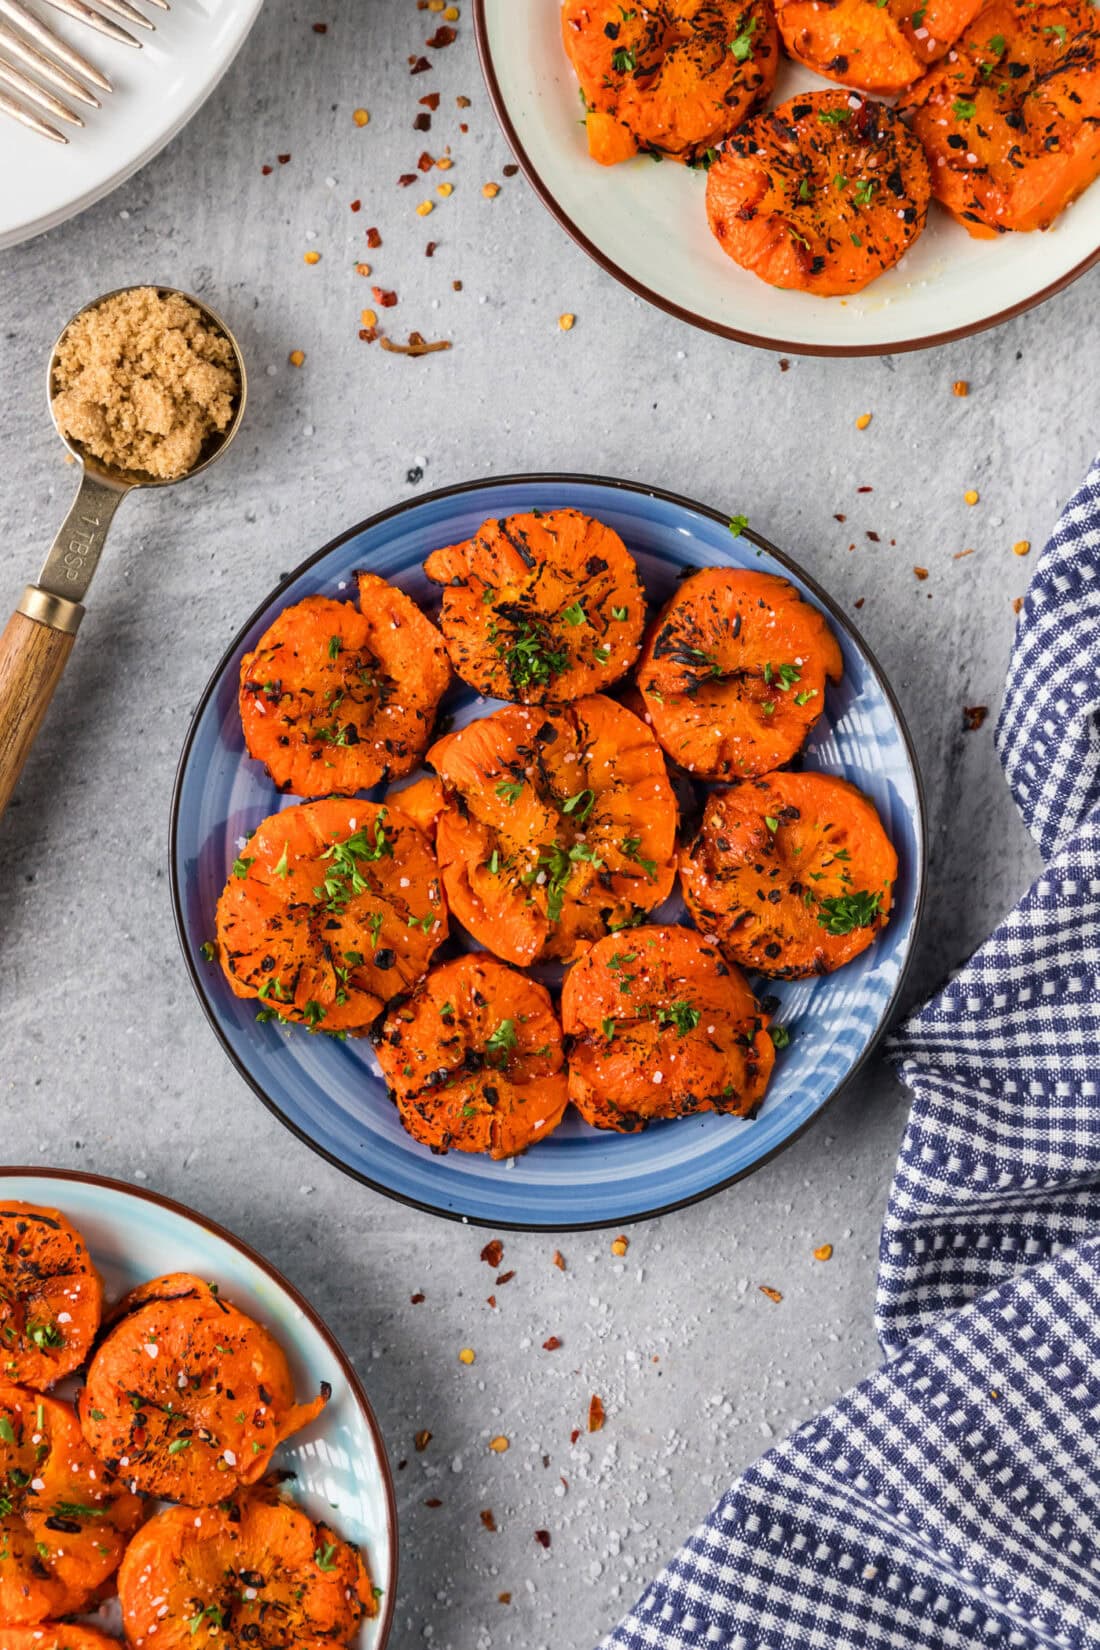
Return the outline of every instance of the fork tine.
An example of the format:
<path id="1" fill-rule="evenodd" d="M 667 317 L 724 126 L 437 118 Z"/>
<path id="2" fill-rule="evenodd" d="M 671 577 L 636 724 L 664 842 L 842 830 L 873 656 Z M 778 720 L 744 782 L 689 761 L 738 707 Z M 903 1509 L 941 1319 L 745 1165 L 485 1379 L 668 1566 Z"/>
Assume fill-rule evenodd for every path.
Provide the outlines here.
<path id="1" fill-rule="evenodd" d="M 0 21 L 0 48 L 19 59 L 42 79 L 46 79 L 59 90 L 91 107 L 97 108 L 101 106 L 98 98 L 66 70 L 38 50 L 6 24 Z"/>
<path id="2" fill-rule="evenodd" d="M 47 0 L 47 2 L 61 12 L 82 22 L 111 39 L 140 49 L 141 43 L 124 28 L 103 16 L 81 0 Z"/>
<path id="3" fill-rule="evenodd" d="M 169 11 L 171 8 L 168 0 L 148 0 L 148 3 L 164 11 Z"/>
<path id="4" fill-rule="evenodd" d="M 0 81 L 5 82 L 26 99 L 34 102 L 54 116 L 76 126 L 84 126 L 83 120 L 60 99 L 19 70 L 0 58 Z"/>
<path id="5" fill-rule="evenodd" d="M 5 113 L 33 131 L 58 143 L 67 144 L 68 139 L 47 122 L 15 101 L 0 89 L 0 112 Z"/>
<path id="6" fill-rule="evenodd" d="M 128 0 L 96 0 L 101 10 L 123 18 L 135 25 L 150 31 L 155 31 L 155 24 L 150 21 Z"/>
<path id="7" fill-rule="evenodd" d="M 113 90 L 110 80 L 94 65 L 64 41 L 45 25 L 18 0 L 0 0 L 0 13 L 15 22 L 49 54 L 60 59 L 67 67 L 105 92 Z"/>

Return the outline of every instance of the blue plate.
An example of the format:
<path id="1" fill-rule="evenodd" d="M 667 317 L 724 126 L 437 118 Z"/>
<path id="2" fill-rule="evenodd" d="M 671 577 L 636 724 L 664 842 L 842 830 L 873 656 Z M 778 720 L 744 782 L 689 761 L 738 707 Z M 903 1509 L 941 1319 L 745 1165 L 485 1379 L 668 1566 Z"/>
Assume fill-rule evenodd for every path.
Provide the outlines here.
<path id="1" fill-rule="evenodd" d="M 178 932 L 191 976 L 211 1024 L 243 1077 L 291 1130 L 329 1160 L 379 1191 L 433 1212 L 498 1228 L 557 1229 L 620 1224 L 692 1202 L 747 1174 L 799 1134 L 865 1060 L 890 1017 L 910 957 L 921 904 L 925 858 L 924 813 L 915 756 L 896 700 L 875 660 L 838 608 L 792 561 L 749 529 L 734 539 L 724 516 L 679 497 L 625 482 L 550 475 L 491 480 L 433 493 L 374 517 L 309 558 L 274 591 L 241 630 L 204 692 L 182 752 L 172 811 L 171 872 Z M 633 553 L 652 601 L 667 598 L 684 566 L 745 565 L 784 575 L 828 614 L 844 654 L 845 678 L 827 692 L 825 711 L 804 752 L 802 765 L 844 776 L 872 797 L 900 856 L 892 919 L 871 949 L 832 976 L 763 986 L 780 1000 L 777 1019 L 792 1030 L 762 1109 L 753 1121 L 706 1115 L 655 1125 L 639 1136 L 622 1136 L 594 1131 L 572 1113 L 554 1135 L 518 1159 L 502 1162 L 456 1152 L 437 1157 L 404 1133 L 366 1041 L 339 1041 L 256 1021 L 256 1005 L 233 996 L 217 963 L 204 962 L 201 947 L 213 935 L 216 903 L 233 860 L 263 817 L 295 801 L 279 794 L 261 766 L 246 756 L 237 706 L 239 662 L 283 607 L 310 594 L 353 597 L 355 569 L 364 568 L 385 576 L 435 611 L 439 596 L 420 566 L 431 549 L 469 537 L 486 518 L 560 506 L 580 509 L 616 529 Z M 461 687 L 446 704 L 460 724 L 494 706 Z M 661 909 L 663 921 L 683 914 L 678 898 Z"/>
<path id="2" fill-rule="evenodd" d="M 312 1307 L 268 1262 L 229 1232 L 186 1207 L 147 1190 L 76 1170 L 0 1167 L 0 1196 L 59 1209 L 84 1236 L 92 1259 L 104 1282 L 107 1307 L 142 1281 L 182 1270 L 216 1283 L 224 1296 L 270 1330 L 287 1354 L 299 1394 L 315 1393 L 321 1380 L 328 1380 L 333 1392 L 321 1416 L 278 1448 L 272 1466 L 292 1476 L 291 1494 L 314 1518 L 323 1519 L 362 1549 L 381 1595 L 379 1615 L 363 1624 L 354 1650 L 385 1650 L 396 1605 L 397 1517 L 392 1480 L 380 1431 L 362 1387 L 345 1353 Z M 117 1605 L 107 1604 L 97 1624 L 109 1628 Z"/>

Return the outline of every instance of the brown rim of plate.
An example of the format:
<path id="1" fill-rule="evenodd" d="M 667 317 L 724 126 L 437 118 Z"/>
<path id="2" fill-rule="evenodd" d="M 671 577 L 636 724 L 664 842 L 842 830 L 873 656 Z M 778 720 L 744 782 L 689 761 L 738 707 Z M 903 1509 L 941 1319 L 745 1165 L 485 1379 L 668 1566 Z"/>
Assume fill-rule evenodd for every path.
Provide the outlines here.
<path id="1" fill-rule="evenodd" d="M 960 327 L 914 339 L 885 344 L 825 345 L 789 342 L 761 336 L 724 325 L 681 307 L 625 272 L 596 245 L 566 213 L 534 167 L 518 135 L 501 92 L 490 49 L 484 10 L 486 0 L 474 0 L 475 38 L 482 72 L 497 120 L 532 189 L 561 227 L 604 271 L 637 296 L 679 320 L 714 335 L 771 352 L 839 358 L 894 355 L 951 343 L 999 326 L 1048 300 L 1082 276 L 1100 260 L 1100 245 L 1072 269 L 1041 290 L 988 317 Z"/>
<path id="2" fill-rule="evenodd" d="M 92 1186 L 113 1193 L 120 1193 L 158 1206 L 198 1226 L 244 1256 L 289 1297 L 321 1337 L 344 1376 L 354 1400 L 370 1431 L 381 1467 L 386 1495 L 386 1521 L 390 1547 L 390 1559 L 382 1608 L 378 1621 L 378 1637 L 374 1650 L 386 1650 L 395 1615 L 398 1572 L 398 1520 L 394 1485 L 383 1435 L 362 1384 L 350 1360 L 321 1316 L 295 1286 L 257 1250 L 212 1219 L 169 1197 L 123 1181 L 84 1171 L 26 1166 L 0 1166 L 0 1179 L 63 1180 Z"/>

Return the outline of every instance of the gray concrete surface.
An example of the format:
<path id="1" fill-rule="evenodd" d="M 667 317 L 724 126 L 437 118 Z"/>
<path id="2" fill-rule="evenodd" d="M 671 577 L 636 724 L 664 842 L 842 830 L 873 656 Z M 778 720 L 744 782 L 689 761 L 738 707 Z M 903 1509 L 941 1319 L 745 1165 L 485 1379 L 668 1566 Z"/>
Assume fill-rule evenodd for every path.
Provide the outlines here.
<path id="1" fill-rule="evenodd" d="M 81 220 L 0 257 L 0 378 L 4 404 L 0 587 L 10 602 L 36 569 L 73 485 L 41 402 L 46 347 L 69 313 L 97 291 L 136 280 L 167 280 L 202 293 L 234 321 L 254 372 L 250 418 L 232 456 L 189 490 L 133 498 L 120 515 L 71 668 L 0 835 L 0 1048 L 6 1160 L 82 1167 L 141 1181 L 195 1205 L 255 1243 L 313 1298 L 357 1359 L 400 1470 L 403 1575 L 395 1644 L 446 1650 L 587 1650 L 742 1465 L 865 1373 L 877 1358 L 871 1323 L 876 1240 L 906 1099 L 879 1065 L 799 1144 L 751 1180 L 704 1204 L 632 1231 L 625 1260 L 610 1254 L 610 1233 L 561 1238 L 568 1271 L 554 1269 L 552 1238 L 508 1235 L 497 1311 L 486 1306 L 494 1277 L 478 1257 L 485 1237 L 394 1205 L 340 1176 L 280 1129 L 237 1078 L 207 1030 L 176 951 L 165 866 L 170 786 L 190 713 L 224 644 L 278 575 L 341 528 L 418 490 L 489 474 L 560 466 L 650 480 L 746 513 L 851 607 L 898 689 L 916 738 L 930 797 L 933 855 L 928 916 L 910 994 L 922 995 L 981 938 L 1036 864 L 1001 781 L 990 732 L 962 733 L 962 706 L 998 703 L 1018 595 L 1030 569 L 1011 544 L 1041 540 L 1093 454 L 1098 379 L 1080 370 L 1094 339 L 1100 273 L 997 332 L 931 353 L 850 362 L 778 359 L 699 334 L 631 299 L 564 238 L 508 162 L 479 81 L 469 16 L 432 74 L 406 75 L 431 18 L 410 0 L 270 0 L 241 58 L 211 102 L 159 159 Z M 369 285 L 352 268 L 365 255 L 402 300 L 387 322 L 455 340 L 451 353 L 413 362 L 358 342 L 358 313 Z M 394 179 L 450 141 L 456 193 L 425 222 Z M 594 1391 L 605 1399 L 607 1429 L 570 1447 Z M 431 134 L 412 131 L 417 97 L 443 92 Z M 468 136 L 457 132 L 456 93 L 471 97 Z M 367 255 L 362 231 L 374 223 L 386 244 Z M 501 1457 L 485 1448 L 497 1431 L 513 1440 Z M 836 1246 L 825 1266 L 810 1257 L 823 1241 Z"/>

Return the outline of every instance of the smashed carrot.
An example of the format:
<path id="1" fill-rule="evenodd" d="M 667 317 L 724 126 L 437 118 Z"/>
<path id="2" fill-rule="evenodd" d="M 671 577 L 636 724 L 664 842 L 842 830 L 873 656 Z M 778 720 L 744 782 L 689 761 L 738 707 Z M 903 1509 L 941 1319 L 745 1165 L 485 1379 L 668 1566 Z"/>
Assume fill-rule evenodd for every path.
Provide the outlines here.
<path id="1" fill-rule="evenodd" d="M 841 651 L 824 617 L 783 578 L 760 572 L 716 568 L 699 571 L 684 581 L 649 631 L 636 676 L 653 729 L 667 754 L 698 778 L 731 778 L 767 772 L 793 758 L 824 709 L 825 680 L 839 681 L 843 667 Z"/>
<path id="2" fill-rule="evenodd" d="M 128 1537 L 143 1516 L 140 1500 L 118 1485 L 112 1469 L 96 1459 L 84 1440 L 71 1406 L 21 1387 L 0 1386 L 0 1623 L 26 1626 L 85 1609 L 118 1566 Z"/>
<path id="3" fill-rule="evenodd" d="M 924 229 L 931 192 L 928 164 L 920 145 L 893 109 L 852 92 L 822 91 L 802 94 L 753 119 L 728 141 L 707 176 L 707 211 L 711 231 L 732 260 L 772 286 L 826 296 L 856 293 L 898 262 Z"/>
<path id="4" fill-rule="evenodd" d="M 48 1388 L 85 1361 L 100 1324 L 104 1289 L 81 1234 L 55 1209 L 14 1201 L 0 1205 L 0 1376 L 3 1380 L 38 1389 Z"/>
<path id="5" fill-rule="evenodd" d="M 388 1000 L 420 978 L 448 931 L 447 910 L 431 846 L 416 825 L 393 807 L 356 800 L 331 799 L 292 807 L 265 820 L 252 835 L 234 865 L 217 906 L 216 927 L 219 959 L 236 996 L 259 999 L 261 1016 L 305 1024 L 316 1032 L 363 1034 Z"/>
<path id="6" fill-rule="evenodd" d="M 658 743 L 640 718 L 605 695 L 591 695 L 558 712 L 510 706 L 439 739 L 428 755 L 442 782 L 446 805 L 438 820 L 436 846 L 449 907 L 476 940 L 505 960 L 522 966 L 544 958 L 571 959 L 590 941 L 651 911 L 669 893 L 674 880 L 677 807 Z"/>
<path id="7" fill-rule="evenodd" d="M 549 1135 L 561 1120 L 569 1097 L 561 1030 L 545 986 L 483 953 L 467 954 L 433 969 L 410 997 L 391 1008 L 376 1047 L 379 1061 L 407 1132 L 436 1151 L 486 1152 L 494 1158 L 509 1158 Z"/>
<path id="8" fill-rule="evenodd" d="M 768 96 L 774 86 L 778 61 L 778 37 L 769 0 L 662 0 L 661 5 L 625 7 L 610 0 L 565 0 L 561 16 L 564 45 L 582 88 L 590 154 L 602 164 L 613 164 L 641 151 L 698 164 Z"/>
<path id="9" fill-rule="evenodd" d="M 1047 229 L 1063 209 L 1100 175 L 1100 24 L 1089 0 L 1061 0 L 1056 4 L 1037 4 L 1032 0 L 996 0 L 973 21 L 946 61 L 933 68 L 902 100 L 931 162 L 933 193 L 973 237 L 986 238 L 1009 231 Z"/>
<path id="10" fill-rule="evenodd" d="M 428 775 L 401 787 L 395 787 L 386 792 L 386 802 L 415 823 L 429 841 L 434 844 L 437 820 L 444 807 L 443 785 L 435 775 Z"/>
<path id="11" fill-rule="evenodd" d="M 838 0 L 825 6 L 817 0 L 775 0 L 778 26 L 789 55 L 816 72 L 869 93 L 892 95 L 913 84 L 931 63 L 944 55 L 981 10 L 981 0 Z"/>
<path id="12" fill-rule="evenodd" d="M 562 993 L 562 1027 L 572 1041 L 568 1094 L 586 1121 L 598 1128 L 632 1133 L 644 1129 L 649 1122 L 710 1111 L 749 1117 L 762 1102 L 774 1060 L 774 1048 L 766 1030 L 768 1021 L 738 968 L 724 961 L 717 947 L 695 931 L 681 926 L 644 927 L 608 937 L 593 945 L 567 974 Z"/>
<path id="13" fill-rule="evenodd" d="M 33 1627 L 5 1627 L 3 1634 L 3 1650 L 121 1650 L 120 1641 L 92 1628 L 69 1623 L 43 1622 Z"/>
<path id="14" fill-rule="evenodd" d="M 284 1352 L 268 1331 L 222 1297 L 212 1286 L 188 1274 L 170 1274 L 141 1285 L 121 1301 L 113 1326 L 94 1355 L 77 1405 L 86 1441 L 99 1457 L 121 1473 L 135 1491 L 182 1501 L 192 1507 L 211 1505 L 264 1475 L 276 1445 L 317 1417 L 330 1394 L 324 1383 L 319 1396 L 304 1405 L 296 1403 L 293 1380 Z"/>
<path id="15" fill-rule="evenodd" d="M 726 958 L 772 977 L 796 978 L 831 972 L 866 950 L 887 921 L 899 862 L 872 802 L 851 784 L 828 774 L 780 772 L 740 783 L 708 800 L 699 834 L 681 861 L 681 882 L 690 913 L 702 933 L 715 936 Z"/>
<path id="16" fill-rule="evenodd" d="M 417 765 L 429 740 L 439 702 L 450 681 L 450 668 L 440 634 L 410 598 L 375 574 L 358 574 L 359 605 L 313 595 L 283 610 L 241 663 L 239 702 L 245 739 L 250 756 L 264 763 L 275 785 L 306 798 L 368 789 L 380 780 L 408 775 Z"/>
<path id="17" fill-rule="evenodd" d="M 444 586 L 440 623 L 454 669 L 463 680 L 484 695 L 526 703 L 561 703 L 605 689 L 625 675 L 637 658 L 645 617 L 645 597 L 635 563 L 620 537 L 611 528 L 573 509 L 523 514 L 486 522 L 472 539 L 431 552 L 424 564 L 428 578 Z"/>
<path id="18" fill-rule="evenodd" d="M 200 1511 L 172 1506 L 154 1515 L 132 1540 L 119 1573 L 119 1594 L 128 1644 L 167 1650 L 189 1650 L 208 1642 L 223 1650 L 253 1650 L 289 1646 L 297 1650 L 329 1650 L 354 1643 L 363 1619 L 376 1616 L 378 1606 L 365 1560 L 356 1548 L 267 1487 L 246 1491 L 223 1504 Z"/>

